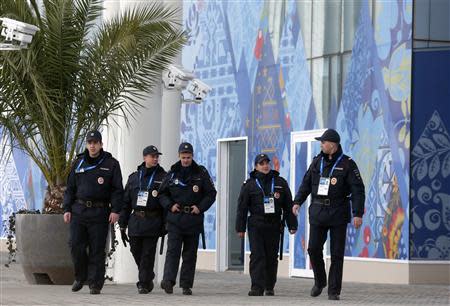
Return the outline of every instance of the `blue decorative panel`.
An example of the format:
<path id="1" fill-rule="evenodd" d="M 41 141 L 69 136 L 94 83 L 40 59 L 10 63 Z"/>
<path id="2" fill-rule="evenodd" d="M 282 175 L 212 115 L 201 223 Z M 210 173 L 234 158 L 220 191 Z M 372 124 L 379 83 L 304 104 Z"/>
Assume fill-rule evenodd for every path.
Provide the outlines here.
<path id="1" fill-rule="evenodd" d="M 411 225 L 410 258 L 426 260 L 450 260 L 450 122 L 450 109 L 449 105 L 450 97 L 450 51 L 417 52 L 414 54 L 413 101 L 413 119 L 411 163 L 412 184 L 411 189 Z"/>
<path id="2" fill-rule="evenodd" d="M 336 126 L 341 135 L 343 150 L 356 160 L 366 186 L 366 210 L 363 225 L 358 231 L 349 225 L 346 249 L 346 255 L 368 257 L 402 259 L 408 259 L 409 223 L 408 219 L 409 203 L 409 125 L 411 58 L 411 22 L 404 10 L 398 10 L 399 6 L 408 8 L 407 1 L 381 2 L 376 16 L 386 16 L 385 23 L 389 25 L 389 31 L 384 30 L 384 25 L 378 25 L 374 30 L 367 3 L 363 5 L 355 37 L 349 73 L 346 81 L 340 108 L 336 121 Z M 383 52 L 387 47 L 389 51 L 387 55 Z M 404 91 L 398 92 L 399 87 Z"/>

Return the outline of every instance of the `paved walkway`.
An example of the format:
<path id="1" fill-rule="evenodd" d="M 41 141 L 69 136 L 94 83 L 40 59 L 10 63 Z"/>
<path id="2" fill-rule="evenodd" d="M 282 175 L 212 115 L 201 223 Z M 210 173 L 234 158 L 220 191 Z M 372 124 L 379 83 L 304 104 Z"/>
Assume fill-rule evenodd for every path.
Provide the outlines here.
<path id="1" fill-rule="evenodd" d="M 272 305 L 357 305 L 450 305 L 450 286 L 400 285 L 391 285 L 344 283 L 340 301 L 328 301 L 326 291 L 320 296 L 314 299 L 308 295 L 312 284 L 312 280 L 297 278 L 293 279 L 285 278 L 280 278 L 277 283 L 274 297 L 247 297 L 250 281 L 249 276 L 238 272 L 232 272 L 218 273 L 201 271 L 197 273 L 192 296 L 182 296 L 180 288 L 174 288 L 174 295 L 167 295 L 158 286 L 149 295 L 138 295 L 134 284 L 117 285 L 112 283 L 106 284 L 101 295 L 90 295 L 87 286 L 77 293 L 72 293 L 69 286 L 31 285 L 26 282 L 18 264 L 13 264 L 9 269 L 4 266 L 6 260 L 5 253 L 0 253 L 1 257 L 0 279 L 0 305 L 7 305 L 150 305 Z"/>

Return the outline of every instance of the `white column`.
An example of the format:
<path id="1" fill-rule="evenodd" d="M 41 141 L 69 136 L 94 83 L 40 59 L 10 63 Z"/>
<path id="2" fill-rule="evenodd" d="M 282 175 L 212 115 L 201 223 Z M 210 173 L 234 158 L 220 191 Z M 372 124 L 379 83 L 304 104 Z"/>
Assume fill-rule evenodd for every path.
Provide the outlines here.
<path id="1" fill-rule="evenodd" d="M 165 89 L 163 85 L 162 96 L 162 110 L 161 115 L 162 119 L 161 124 L 161 151 L 163 154 L 161 158 L 160 164 L 164 167 L 166 171 L 169 171 L 172 164 L 176 162 L 178 158 L 178 146 L 180 142 L 180 128 L 181 96 L 180 90 L 173 89 L 169 90 Z M 155 279 L 159 284 L 162 279 L 167 247 L 167 237 L 166 235 L 165 240 L 164 250 L 162 255 L 159 254 L 161 239 L 158 244 L 158 254 L 155 261 Z"/>
<path id="2" fill-rule="evenodd" d="M 131 126 L 127 128 L 123 119 L 118 119 L 118 126 L 111 125 L 108 129 L 108 148 L 119 161 L 121 165 L 124 186 L 129 175 L 142 160 L 142 148 L 153 143 L 163 154 L 160 159 L 160 164 L 168 171 L 170 167 L 178 158 L 177 152 L 180 141 L 180 130 L 181 92 L 177 90 L 167 90 L 162 87 L 162 80 L 154 90 L 152 96 L 142 101 L 146 108 L 139 111 L 136 120 L 132 119 Z M 107 273 L 113 275 L 115 282 L 120 283 L 136 282 L 138 278 L 136 264 L 132 258 L 129 246 L 123 247 L 120 237 L 120 231 L 115 231 L 119 243 L 114 256 L 113 273 Z M 105 0 L 104 4 L 105 8 L 104 18 L 109 18 L 122 11 L 128 6 L 137 4 L 141 1 Z M 155 281 L 160 282 L 162 278 L 167 244 L 166 242 L 163 255 L 159 255 L 159 241 L 155 263 Z M 180 7 L 179 19 L 181 24 L 182 16 L 182 0 L 159 0 L 171 7 Z M 173 64 L 180 64 L 182 59 L 179 55 Z"/>
<path id="3" fill-rule="evenodd" d="M 118 149 L 118 156 L 121 166 L 124 187 L 130 174 L 135 171 L 138 165 L 143 162 L 142 149 L 149 145 L 154 145 L 160 149 L 161 148 L 160 141 L 161 107 L 161 87 L 159 83 L 154 89 L 152 95 L 140 102 L 146 107 L 141 109 L 135 119 L 130 119 L 131 123 L 129 128 L 127 128 L 123 119 L 119 119 L 120 125 L 120 146 Z M 130 251 L 130 246 L 124 247 L 120 238 L 120 231 L 116 229 L 116 234 L 119 244 L 115 251 L 114 280 L 118 283 L 123 283 L 136 282 L 138 279 L 138 270 Z"/>
<path id="4" fill-rule="evenodd" d="M 161 151 L 163 154 L 160 163 L 168 172 L 170 170 L 170 166 L 178 160 L 178 147 L 180 143 L 181 100 L 181 91 L 176 89 L 168 90 L 162 86 L 161 135 Z M 159 284 L 162 280 L 167 247 L 167 235 L 166 238 L 163 255 L 159 255 L 160 244 L 161 239 L 158 244 L 158 254 L 155 261 L 155 279 Z M 182 16 L 183 2 L 180 0 L 164 0 L 164 3 L 170 7 L 175 8 L 179 8 L 179 15 L 177 17 L 182 25 Z M 181 65 L 181 53 L 172 64 Z"/>
<path id="5" fill-rule="evenodd" d="M 123 185 L 125 186 L 129 175 L 136 170 L 137 166 L 143 161 L 142 152 L 143 148 L 151 144 L 161 148 L 161 135 L 160 131 L 161 121 L 161 83 L 159 82 L 153 90 L 152 94 L 139 101 L 144 107 L 139 110 L 132 119 L 129 115 L 130 125 L 128 128 L 124 119 L 116 116 L 117 124 L 111 122 L 108 128 L 108 144 L 106 149 L 111 151 L 114 157 L 118 159 L 120 163 L 123 179 Z M 122 243 L 120 236 L 120 231 L 116 228 L 116 236 L 119 243 L 114 254 L 113 264 L 111 268 L 112 272 L 108 272 L 108 275 L 113 275 L 115 283 L 135 283 L 138 279 L 138 270 L 131 253 L 129 243 L 125 249 Z M 122 12 L 128 7 L 139 3 L 139 1 L 132 1 L 106 0 L 104 3 L 105 8 L 104 17 L 106 20 Z"/>

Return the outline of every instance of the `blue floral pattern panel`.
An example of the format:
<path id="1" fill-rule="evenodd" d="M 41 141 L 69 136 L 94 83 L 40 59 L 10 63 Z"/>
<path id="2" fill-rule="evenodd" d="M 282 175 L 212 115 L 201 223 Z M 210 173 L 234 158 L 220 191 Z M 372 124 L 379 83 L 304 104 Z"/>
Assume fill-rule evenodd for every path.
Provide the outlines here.
<path id="1" fill-rule="evenodd" d="M 450 109 L 448 103 L 450 99 L 450 88 L 448 84 L 450 77 L 450 51 L 433 51 L 431 52 L 417 52 L 414 56 L 414 94 L 413 115 L 414 123 L 411 158 L 412 179 L 411 198 L 411 223 L 410 258 L 417 260 L 450 260 L 450 124 Z"/>

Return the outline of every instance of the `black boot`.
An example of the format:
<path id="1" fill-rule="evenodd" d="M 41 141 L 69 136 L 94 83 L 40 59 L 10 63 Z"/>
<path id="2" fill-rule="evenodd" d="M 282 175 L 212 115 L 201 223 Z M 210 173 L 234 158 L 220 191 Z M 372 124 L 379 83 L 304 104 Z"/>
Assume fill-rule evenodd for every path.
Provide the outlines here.
<path id="1" fill-rule="evenodd" d="M 84 284 L 82 281 L 79 281 L 75 280 L 72 286 L 72 292 L 76 292 L 82 289 L 82 288 Z"/>
<path id="2" fill-rule="evenodd" d="M 173 292 L 173 284 L 169 281 L 164 281 L 164 279 L 161 283 L 161 288 L 168 294 L 172 294 Z"/>
<path id="3" fill-rule="evenodd" d="M 340 296 L 337 294 L 329 294 L 328 296 L 328 300 L 340 300 Z"/>
<path id="4" fill-rule="evenodd" d="M 142 285 L 138 285 L 138 293 L 141 294 L 148 294 L 149 292 L 149 291 L 146 287 Z"/>
<path id="5" fill-rule="evenodd" d="M 324 287 L 319 287 L 315 285 L 314 285 L 312 289 L 311 288 L 311 293 L 310 293 L 312 297 L 316 297 L 320 295 L 321 294 Z"/>
<path id="6" fill-rule="evenodd" d="M 251 289 L 248 293 L 249 296 L 263 296 L 264 291 L 260 289 Z"/>
<path id="7" fill-rule="evenodd" d="M 97 288 L 93 287 L 91 287 L 90 290 L 90 294 L 97 295 L 95 294 L 100 294 L 101 292 L 101 290 Z"/>
<path id="8" fill-rule="evenodd" d="M 274 296 L 274 290 L 272 289 L 266 289 L 265 292 L 265 296 Z"/>
<path id="9" fill-rule="evenodd" d="M 192 290 L 189 288 L 183 288 L 183 295 L 192 295 Z"/>

